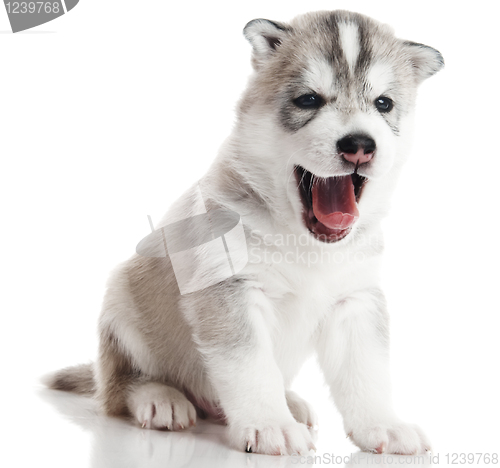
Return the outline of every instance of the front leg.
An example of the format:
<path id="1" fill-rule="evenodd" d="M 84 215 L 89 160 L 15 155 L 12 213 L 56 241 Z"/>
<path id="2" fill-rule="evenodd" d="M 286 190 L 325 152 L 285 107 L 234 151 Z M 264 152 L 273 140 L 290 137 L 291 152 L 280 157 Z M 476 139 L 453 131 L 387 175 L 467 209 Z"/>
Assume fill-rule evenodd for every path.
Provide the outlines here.
<path id="1" fill-rule="evenodd" d="M 202 295 L 184 296 L 182 307 L 192 327 L 196 344 L 204 359 L 207 373 L 216 393 L 228 424 L 228 434 L 231 445 L 238 450 L 275 455 L 286 454 L 304 454 L 314 447 L 307 425 L 296 422 L 288 407 L 283 378 L 274 358 L 272 341 L 267 323 L 273 311 L 261 288 L 247 286 L 245 282 L 232 281 L 232 283 L 219 285 L 204 291 Z"/>
<path id="2" fill-rule="evenodd" d="M 424 452 L 430 449 L 430 445 L 420 428 L 400 421 L 395 414 L 392 407 L 389 368 L 389 346 L 388 319 L 384 296 L 379 290 L 368 290 L 356 293 L 338 303 L 320 330 L 318 344 L 318 358 L 336 405 L 343 417 L 346 432 L 353 442 L 364 451 L 410 454 Z"/>

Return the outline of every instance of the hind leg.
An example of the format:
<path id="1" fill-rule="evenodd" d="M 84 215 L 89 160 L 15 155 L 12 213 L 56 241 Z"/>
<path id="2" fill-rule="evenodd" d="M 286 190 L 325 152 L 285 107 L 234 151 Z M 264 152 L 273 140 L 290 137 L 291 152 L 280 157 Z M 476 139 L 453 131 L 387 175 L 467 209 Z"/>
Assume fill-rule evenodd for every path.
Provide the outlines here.
<path id="1" fill-rule="evenodd" d="M 97 397 L 107 415 L 131 417 L 139 423 L 143 428 L 156 429 L 181 430 L 195 424 L 196 419 L 196 412 L 194 407 L 188 400 L 185 395 L 176 389 L 165 384 L 150 381 L 132 366 L 130 359 L 121 349 L 113 333 L 108 330 L 102 330 L 101 334 L 98 364 L 96 369 Z"/>
<path id="2" fill-rule="evenodd" d="M 140 377 L 139 372 L 135 372 L 129 357 L 123 352 L 118 340 L 112 332 L 108 329 L 103 329 L 100 334 L 99 353 L 95 368 L 96 390 L 96 397 L 103 411 L 109 416 L 120 416 L 127 417 L 131 414 L 128 408 L 127 401 L 127 396 L 133 384 L 137 382 Z"/>

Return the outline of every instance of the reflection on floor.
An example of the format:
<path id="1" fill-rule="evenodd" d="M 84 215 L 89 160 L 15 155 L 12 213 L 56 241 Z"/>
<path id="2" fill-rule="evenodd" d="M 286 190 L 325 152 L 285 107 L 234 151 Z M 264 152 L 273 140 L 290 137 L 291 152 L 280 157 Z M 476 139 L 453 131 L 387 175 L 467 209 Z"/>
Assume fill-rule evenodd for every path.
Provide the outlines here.
<path id="1" fill-rule="evenodd" d="M 84 431 L 91 433 L 92 441 L 90 460 L 90 468 L 121 468 L 134 467 L 143 468 L 170 467 L 174 468 L 189 467 L 218 468 L 258 467 L 267 468 L 315 465 L 339 465 L 345 467 L 380 467 L 398 465 L 408 465 L 424 467 L 431 466 L 431 457 L 386 457 L 358 452 L 348 457 L 336 457 L 328 453 L 311 453 L 304 457 L 277 457 L 239 452 L 229 448 L 225 440 L 226 427 L 199 420 L 196 427 L 183 432 L 164 432 L 141 429 L 121 420 L 100 415 L 93 399 L 46 389 L 42 389 L 37 393 L 44 401 L 56 409 L 65 419 L 78 426 Z"/>

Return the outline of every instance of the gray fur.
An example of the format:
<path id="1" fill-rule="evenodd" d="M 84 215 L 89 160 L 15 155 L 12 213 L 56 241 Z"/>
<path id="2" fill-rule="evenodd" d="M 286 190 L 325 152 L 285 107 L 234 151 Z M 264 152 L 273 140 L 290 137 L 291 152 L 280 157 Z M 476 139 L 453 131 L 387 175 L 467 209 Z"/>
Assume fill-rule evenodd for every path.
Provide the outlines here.
<path id="1" fill-rule="evenodd" d="M 91 364 L 84 364 L 76 366 L 65 368 L 58 371 L 45 377 L 44 380 L 45 385 L 53 389 L 72 392 L 87 395 L 93 395 L 95 392 L 95 383 L 93 365 Z"/>

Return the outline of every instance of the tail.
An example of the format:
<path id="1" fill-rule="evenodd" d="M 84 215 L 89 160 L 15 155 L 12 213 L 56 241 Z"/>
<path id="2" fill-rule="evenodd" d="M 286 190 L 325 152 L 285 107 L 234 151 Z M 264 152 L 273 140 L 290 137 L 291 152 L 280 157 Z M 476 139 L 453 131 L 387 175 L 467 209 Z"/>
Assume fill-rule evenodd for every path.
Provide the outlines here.
<path id="1" fill-rule="evenodd" d="M 50 388 L 60 390 L 86 395 L 91 395 L 95 393 L 95 384 L 93 368 L 92 364 L 82 364 L 76 366 L 65 368 L 42 378 L 43 383 Z"/>

